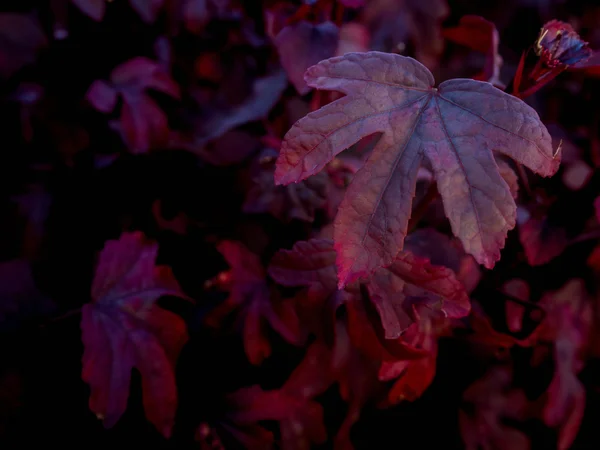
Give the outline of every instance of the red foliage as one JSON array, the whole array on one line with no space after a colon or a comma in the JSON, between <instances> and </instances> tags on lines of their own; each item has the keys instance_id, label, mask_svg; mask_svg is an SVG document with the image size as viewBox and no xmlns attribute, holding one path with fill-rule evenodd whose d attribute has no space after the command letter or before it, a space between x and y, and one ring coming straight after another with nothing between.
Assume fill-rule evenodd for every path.
<instances>
[{"instance_id":1,"label":"red foliage","mask_svg":"<svg viewBox=\"0 0 600 450\"><path fill-rule=\"evenodd\" d=\"M0 13L0 116L3 126L0 209L0 448L48 447L103 448L124 444L163 449L306 449L421 448L468 449L596 448L600 345L600 157L599 114L591 107L600 101L598 7L572 2L478 2L435 0L127 0L54 0L47 2L5 0Z\"/></svg>"}]
</instances>

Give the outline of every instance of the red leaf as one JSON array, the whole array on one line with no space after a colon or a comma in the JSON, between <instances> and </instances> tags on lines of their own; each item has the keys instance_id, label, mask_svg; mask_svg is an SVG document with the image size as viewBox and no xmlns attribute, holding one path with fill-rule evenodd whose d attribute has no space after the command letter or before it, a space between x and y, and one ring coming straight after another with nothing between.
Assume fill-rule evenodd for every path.
<instances>
[{"instance_id":1,"label":"red leaf","mask_svg":"<svg viewBox=\"0 0 600 450\"><path fill-rule=\"evenodd\" d=\"M379 312L387 339L397 338L417 320L422 310L429 310L438 311L448 318L459 318L468 315L470 308L469 299L463 287L451 270L440 266L433 266L428 260L419 258L408 252L400 252L390 267L381 269L374 274L368 285L372 300Z\"/></svg>"},{"instance_id":2,"label":"red leaf","mask_svg":"<svg viewBox=\"0 0 600 450\"><path fill-rule=\"evenodd\" d=\"M91 410L110 428L118 421L126 409L132 368L138 369L142 377L143 401L147 419L166 437L170 437L177 405L177 391L175 382L174 365L181 349L187 340L187 333L184 321L177 315L155 305L158 298L165 295L182 296L178 285L169 268L155 268L157 245L145 242L142 234L137 233L124 233L119 240L107 242L100 255L91 291L92 302L83 306L81 326L84 349L82 379L90 385L91 392L89 404Z\"/></svg>"},{"instance_id":3,"label":"red leaf","mask_svg":"<svg viewBox=\"0 0 600 450\"><path fill-rule=\"evenodd\" d=\"M410 338L410 344L416 348L420 349L425 353L422 358L413 360L401 360L390 362L383 361L379 373L379 379L383 381L399 378L393 385L388 394L388 400L389 404L395 404L404 400L413 401L420 397L432 382L436 372L436 365L438 345L437 343L439 330L432 329L434 325L430 319L425 319L417 331L415 327L413 334Z\"/></svg>"},{"instance_id":4,"label":"red leaf","mask_svg":"<svg viewBox=\"0 0 600 450\"><path fill-rule=\"evenodd\" d=\"M303 20L292 25L287 26L280 31L274 42L280 55L280 60L290 80L300 95L305 95L311 90L304 79L304 74L307 69L322 60L334 56L338 44L339 30L332 22L326 22L316 25Z\"/></svg>"},{"instance_id":5,"label":"red leaf","mask_svg":"<svg viewBox=\"0 0 600 450\"><path fill-rule=\"evenodd\" d=\"M247 357L252 364L257 365L270 355L271 349L264 327L266 322L285 339L290 343L297 345L301 345L304 338L293 303L289 300L281 300L273 295L265 279L266 274L258 257L247 249L242 243L234 241L224 241L219 244L218 249L231 267L231 280L232 284L229 298L222 304L217 307L207 319L210 322L219 322L221 317L236 310L243 322L242 329L244 345Z\"/></svg>"},{"instance_id":6,"label":"red leaf","mask_svg":"<svg viewBox=\"0 0 600 450\"><path fill-rule=\"evenodd\" d=\"M491 150L502 152L542 175L549 176L557 171L560 158L552 149L550 136L534 110L523 102L486 83L462 79L445 81L435 90L433 76L425 67L411 58L377 52L348 54L323 61L307 71L305 77L309 85L316 88L341 91L347 95L298 121L286 135L277 164L275 180L279 185L297 182L318 172L336 155L362 138L377 132L384 132L365 166L358 171L344 198L335 221L335 235L339 283L342 286L391 263L403 245L419 166L426 160L430 161L454 234L461 239L466 251L490 269L499 258L507 233L515 224L516 207L508 186L499 173Z\"/></svg>"},{"instance_id":7,"label":"red leaf","mask_svg":"<svg viewBox=\"0 0 600 450\"><path fill-rule=\"evenodd\" d=\"M11 13L0 13L0 76L7 79L24 66L34 62L37 52L48 45L47 39L37 19L26 15Z\"/></svg>"},{"instance_id":8,"label":"red leaf","mask_svg":"<svg viewBox=\"0 0 600 450\"><path fill-rule=\"evenodd\" d=\"M376 313L372 313L357 291L352 295L347 295L344 304L346 309L348 333L353 346L361 353L371 360L378 361L387 361L410 360L423 357L427 352L420 349L416 348L409 343L405 342L404 338L389 339L385 338L384 331L380 323L383 320L376 316Z\"/></svg>"}]
</instances>

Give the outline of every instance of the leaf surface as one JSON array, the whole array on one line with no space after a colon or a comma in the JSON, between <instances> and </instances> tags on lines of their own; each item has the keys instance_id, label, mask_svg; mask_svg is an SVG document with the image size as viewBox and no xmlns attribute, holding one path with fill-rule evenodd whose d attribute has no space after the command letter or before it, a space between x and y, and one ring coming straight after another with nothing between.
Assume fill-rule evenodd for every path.
<instances>
[{"instance_id":1,"label":"leaf surface","mask_svg":"<svg viewBox=\"0 0 600 450\"><path fill-rule=\"evenodd\" d=\"M491 269L499 258L508 231L515 226L516 208L509 187L499 173L492 151L501 152L543 176L549 176L557 172L560 157L554 154L550 136L535 110L520 100L501 91L488 83L465 79L447 80L434 89L434 78L427 68L412 58L378 52L348 54L323 61L307 70L304 78L311 87L342 92L347 95L299 120L288 132L282 145L275 174L276 184L287 184L300 181L318 172L335 156L361 139L375 133L382 134L367 162L356 174L339 208L334 233L340 286L372 273L379 267L389 265L402 248L414 195L418 169L426 159L432 166L445 209L455 235L460 238L466 251L474 256L479 263Z\"/></svg>"},{"instance_id":2,"label":"leaf surface","mask_svg":"<svg viewBox=\"0 0 600 450\"><path fill-rule=\"evenodd\" d=\"M141 233L124 233L119 240L108 241L101 253L92 286L92 302L83 306L81 326L84 348L82 378L91 388L89 407L104 423L105 427L111 428L126 410L132 368L139 370L142 379L143 401L146 416L164 436L169 437L174 421L177 404L174 364L187 338L185 323L179 316L156 305L158 298L165 295L182 296L178 284L169 268L155 266L158 244L145 242Z\"/></svg>"}]
</instances>

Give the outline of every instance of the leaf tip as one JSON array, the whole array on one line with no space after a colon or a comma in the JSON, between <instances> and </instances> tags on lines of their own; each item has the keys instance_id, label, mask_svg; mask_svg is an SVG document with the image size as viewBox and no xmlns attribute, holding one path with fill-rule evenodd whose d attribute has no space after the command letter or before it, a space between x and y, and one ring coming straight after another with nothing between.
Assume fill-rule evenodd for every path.
<instances>
[{"instance_id":1,"label":"leaf tip","mask_svg":"<svg viewBox=\"0 0 600 450\"><path fill-rule=\"evenodd\" d=\"M315 78L317 78L323 75L323 71L322 62L319 63L308 68L305 72L303 77L305 82L311 87L315 87L312 83L314 82Z\"/></svg>"}]
</instances>

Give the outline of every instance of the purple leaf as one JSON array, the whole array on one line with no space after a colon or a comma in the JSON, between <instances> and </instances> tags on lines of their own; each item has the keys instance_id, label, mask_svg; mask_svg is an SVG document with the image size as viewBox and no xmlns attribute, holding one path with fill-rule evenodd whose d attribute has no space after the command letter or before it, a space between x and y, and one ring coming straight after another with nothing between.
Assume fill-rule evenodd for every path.
<instances>
[{"instance_id":1,"label":"purple leaf","mask_svg":"<svg viewBox=\"0 0 600 450\"><path fill-rule=\"evenodd\" d=\"M346 96L308 115L296 123L285 137L277 163L275 180L279 185L297 182L320 171L332 158L362 138L378 132L382 134L365 166L356 173L336 216L334 237L336 245L340 287L391 263L403 246L419 167L426 160L431 164L453 232L479 263L491 269L499 258L508 231L515 226L516 207L509 187L499 173L493 151L501 152L543 176L553 175L558 170L560 155L553 152L550 136L535 110L520 100L486 83L467 79L449 80L434 88L434 78L427 68L412 58L378 52L348 54L323 61L308 70L305 77L310 86L321 89L340 91Z\"/></svg>"}]
</instances>

